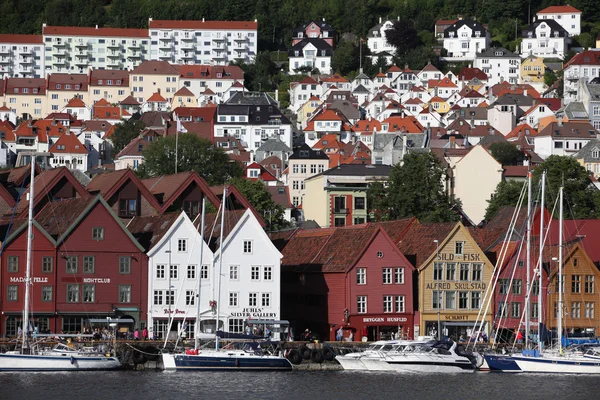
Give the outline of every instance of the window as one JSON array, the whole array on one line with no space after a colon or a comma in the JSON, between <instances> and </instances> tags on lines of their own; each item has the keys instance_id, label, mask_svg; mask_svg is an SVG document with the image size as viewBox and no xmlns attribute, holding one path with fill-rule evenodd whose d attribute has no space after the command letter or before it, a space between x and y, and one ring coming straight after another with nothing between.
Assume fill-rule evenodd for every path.
<instances>
[{"instance_id":1,"label":"window","mask_svg":"<svg viewBox=\"0 0 600 400\"><path fill-rule=\"evenodd\" d=\"M520 318L521 314L521 303L519 302L512 302L511 304L510 317L513 318Z\"/></svg>"},{"instance_id":2,"label":"window","mask_svg":"<svg viewBox=\"0 0 600 400\"><path fill-rule=\"evenodd\" d=\"M122 274L130 274L131 272L131 257L129 256L121 256L119 260L119 273Z\"/></svg>"},{"instance_id":3,"label":"window","mask_svg":"<svg viewBox=\"0 0 600 400\"><path fill-rule=\"evenodd\" d=\"M498 307L498 317L507 317L507 303L505 302L499 302Z\"/></svg>"},{"instance_id":4,"label":"window","mask_svg":"<svg viewBox=\"0 0 600 400\"><path fill-rule=\"evenodd\" d=\"M464 242L460 241L456 241L458 242L455 242L455 254L458 255L462 255L464 250Z\"/></svg>"},{"instance_id":5,"label":"window","mask_svg":"<svg viewBox=\"0 0 600 400\"><path fill-rule=\"evenodd\" d=\"M67 256L66 259L66 273L77 273L78 260L78 256Z\"/></svg>"},{"instance_id":6,"label":"window","mask_svg":"<svg viewBox=\"0 0 600 400\"><path fill-rule=\"evenodd\" d=\"M253 265L255 266L251 266L251 280L256 281L260 280L260 266Z\"/></svg>"},{"instance_id":7,"label":"window","mask_svg":"<svg viewBox=\"0 0 600 400\"><path fill-rule=\"evenodd\" d=\"M156 266L156 278L159 279L164 279L165 277L165 265L160 264Z\"/></svg>"},{"instance_id":8,"label":"window","mask_svg":"<svg viewBox=\"0 0 600 400\"><path fill-rule=\"evenodd\" d=\"M51 286L42 286L42 301L44 302L48 302L52 301L52 297L53 287Z\"/></svg>"},{"instance_id":9,"label":"window","mask_svg":"<svg viewBox=\"0 0 600 400\"><path fill-rule=\"evenodd\" d=\"M129 217L137 215L137 200L133 199L120 199L119 204L119 216L124 217Z\"/></svg>"},{"instance_id":10,"label":"window","mask_svg":"<svg viewBox=\"0 0 600 400\"><path fill-rule=\"evenodd\" d=\"M257 302L258 294L256 293L249 293L248 304L250 307L254 307L257 306Z\"/></svg>"},{"instance_id":11,"label":"window","mask_svg":"<svg viewBox=\"0 0 600 400\"><path fill-rule=\"evenodd\" d=\"M457 263L446 263L446 280L450 281L454 281L455 280L456 264Z\"/></svg>"},{"instance_id":12,"label":"window","mask_svg":"<svg viewBox=\"0 0 600 400\"><path fill-rule=\"evenodd\" d=\"M169 268L169 277L172 279L178 279L178 265L170 265Z\"/></svg>"},{"instance_id":13,"label":"window","mask_svg":"<svg viewBox=\"0 0 600 400\"><path fill-rule=\"evenodd\" d=\"M538 309L538 304L536 303L532 303L531 306L530 318L533 319L537 319L539 314Z\"/></svg>"},{"instance_id":14,"label":"window","mask_svg":"<svg viewBox=\"0 0 600 400\"><path fill-rule=\"evenodd\" d=\"M433 280L443 280L443 263L434 262L436 263L434 263Z\"/></svg>"},{"instance_id":15,"label":"window","mask_svg":"<svg viewBox=\"0 0 600 400\"><path fill-rule=\"evenodd\" d=\"M163 291L161 290L154 290L154 305L162 305L163 303Z\"/></svg>"},{"instance_id":16,"label":"window","mask_svg":"<svg viewBox=\"0 0 600 400\"><path fill-rule=\"evenodd\" d=\"M71 284L67 286L67 302L78 302L79 300L79 285L75 285Z\"/></svg>"},{"instance_id":17,"label":"window","mask_svg":"<svg viewBox=\"0 0 600 400\"><path fill-rule=\"evenodd\" d=\"M572 302L571 305L571 318L577 318L577 319L581 318L581 302Z\"/></svg>"},{"instance_id":18,"label":"window","mask_svg":"<svg viewBox=\"0 0 600 400\"><path fill-rule=\"evenodd\" d=\"M92 228L92 239L97 241L104 240L104 228L100 227L95 227L97 228Z\"/></svg>"},{"instance_id":19,"label":"window","mask_svg":"<svg viewBox=\"0 0 600 400\"><path fill-rule=\"evenodd\" d=\"M442 292L440 291L432 291L432 309L441 309L442 303Z\"/></svg>"},{"instance_id":20,"label":"window","mask_svg":"<svg viewBox=\"0 0 600 400\"><path fill-rule=\"evenodd\" d=\"M178 252L187 252L187 239L178 239Z\"/></svg>"},{"instance_id":21,"label":"window","mask_svg":"<svg viewBox=\"0 0 600 400\"><path fill-rule=\"evenodd\" d=\"M470 264L466 263L461 263L460 266L460 281L468 281L469 279L469 274Z\"/></svg>"},{"instance_id":22,"label":"window","mask_svg":"<svg viewBox=\"0 0 600 400\"><path fill-rule=\"evenodd\" d=\"M187 279L196 279L196 265L188 265L187 268Z\"/></svg>"},{"instance_id":23,"label":"window","mask_svg":"<svg viewBox=\"0 0 600 400\"><path fill-rule=\"evenodd\" d=\"M203 265L201 266L200 279L208 279L208 265Z\"/></svg>"},{"instance_id":24,"label":"window","mask_svg":"<svg viewBox=\"0 0 600 400\"><path fill-rule=\"evenodd\" d=\"M404 284L404 268L395 268L394 271L394 283L397 284Z\"/></svg>"},{"instance_id":25,"label":"window","mask_svg":"<svg viewBox=\"0 0 600 400\"><path fill-rule=\"evenodd\" d=\"M93 303L95 300L95 285L83 285L83 302L86 303Z\"/></svg>"},{"instance_id":26,"label":"window","mask_svg":"<svg viewBox=\"0 0 600 400\"><path fill-rule=\"evenodd\" d=\"M532 280L532 285L531 294L534 295L539 295L539 280L534 280L533 282Z\"/></svg>"},{"instance_id":27,"label":"window","mask_svg":"<svg viewBox=\"0 0 600 400\"><path fill-rule=\"evenodd\" d=\"M264 307L270 307L270 293L262 293L262 302L261 306Z\"/></svg>"},{"instance_id":28,"label":"window","mask_svg":"<svg viewBox=\"0 0 600 400\"><path fill-rule=\"evenodd\" d=\"M364 268L357 268L357 270L356 281L357 285L365 285L366 283L366 269Z\"/></svg>"},{"instance_id":29,"label":"window","mask_svg":"<svg viewBox=\"0 0 600 400\"><path fill-rule=\"evenodd\" d=\"M95 270L95 256L84 256L83 263L83 273L89 273L93 274Z\"/></svg>"},{"instance_id":30,"label":"window","mask_svg":"<svg viewBox=\"0 0 600 400\"><path fill-rule=\"evenodd\" d=\"M481 292L479 292L473 291L475 292L471 292L471 309L479 309L481 305Z\"/></svg>"},{"instance_id":31,"label":"window","mask_svg":"<svg viewBox=\"0 0 600 400\"><path fill-rule=\"evenodd\" d=\"M7 288L7 300L10 301L18 301L18 286L14 285L9 285Z\"/></svg>"},{"instance_id":32,"label":"window","mask_svg":"<svg viewBox=\"0 0 600 400\"><path fill-rule=\"evenodd\" d=\"M229 279L232 280L238 280L239 278L238 279L239 266L237 265L230 265L229 270Z\"/></svg>"},{"instance_id":33,"label":"window","mask_svg":"<svg viewBox=\"0 0 600 400\"><path fill-rule=\"evenodd\" d=\"M404 313L405 311L405 297L403 296L395 296L395 312L398 313Z\"/></svg>"},{"instance_id":34,"label":"window","mask_svg":"<svg viewBox=\"0 0 600 400\"><path fill-rule=\"evenodd\" d=\"M365 208L365 198L363 197L355 197L354 200L354 206L355 210L364 210Z\"/></svg>"},{"instance_id":35,"label":"window","mask_svg":"<svg viewBox=\"0 0 600 400\"><path fill-rule=\"evenodd\" d=\"M512 294L514 294L518 295L522 294L522 280L520 279L514 279L512 283Z\"/></svg>"},{"instance_id":36,"label":"window","mask_svg":"<svg viewBox=\"0 0 600 400\"><path fill-rule=\"evenodd\" d=\"M477 282L482 280L482 264L473 264L472 267L472 281Z\"/></svg>"},{"instance_id":37,"label":"window","mask_svg":"<svg viewBox=\"0 0 600 400\"><path fill-rule=\"evenodd\" d=\"M446 301L445 308L448 309L455 309L456 307L456 292L454 291L446 291L445 294L445 303Z\"/></svg>"},{"instance_id":38,"label":"window","mask_svg":"<svg viewBox=\"0 0 600 400\"><path fill-rule=\"evenodd\" d=\"M264 266L263 269L263 280L267 281L271 281L272 279L272 271L273 267L271 266Z\"/></svg>"},{"instance_id":39,"label":"window","mask_svg":"<svg viewBox=\"0 0 600 400\"><path fill-rule=\"evenodd\" d=\"M391 284L392 282L392 268L383 268L383 284Z\"/></svg>"},{"instance_id":40,"label":"window","mask_svg":"<svg viewBox=\"0 0 600 400\"><path fill-rule=\"evenodd\" d=\"M244 331L244 319L240 318L231 318L233 319L229 319L228 324L229 328L229 332L236 333L243 333Z\"/></svg>"},{"instance_id":41,"label":"window","mask_svg":"<svg viewBox=\"0 0 600 400\"><path fill-rule=\"evenodd\" d=\"M585 282L585 293L594 293L594 275L586 275Z\"/></svg>"},{"instance_id":42,"label":"window","mask_svg":"<svg viewBox=\"0 0 600 400\"><path fill-rule=\"evenodd\" d=\"M357 313L361 314L367 312L367 296L357 296Z\"/></svg>"},{"instance_id":43,"label":"window","mask_svg":"<svg viewBox=\"0 0 600 400\"><path fill-rule=\"evenodd\" d=\"M131 285L119 285L119 303L131 303Z\"/></svg>"},{"instance_id":44,"label":"window","mask_svg":"<svg viewBox=\"0 0 600 400\"><path fill-rule=\"evenodd\" d=\"M385 313L389 313L393 312L393 296L387 296L387 295L383 297L383 312Z\"/></svg>"},{"instance_id":45,"label":"window","mask_svg":"<svg viewBox=\"0 0 600 400\"><path fill-rule=\"evenodd\" d=\"M581 276L579 275L572 275L571 280L572 285L571 292L574 293L581 293Z\"/></svg>"},{"instance_id":46,"label":"window","mask_svg":"<svg viewBox=\"0 0 600 400\"><path fill-rule=\"evenodd\" d=\"M175 290L166 290L165 293L165 305L174 305L175 303Z\"/></svg>"},{"instance_id":47,"label":"window","mask_svg":"<svg viewBox=\"0 0 600 400\"><path fill-rule=\"evenodd\" d=\"M243 253L246 254L252 254L252 241L250 240L244 240L243 245Z\"/></svg>"},{"instance_id":48,"label":"window","mask_svg":"<svg viewBox=\"0 0 600 400\"><path fill-rule=\"evenodd\" d=\"M8 272L13 273L19 272L18 271L19 257L17 256L8 256L8 267L7 265Z\"/></svg>"},{"instance_id":49,"label":"window","mask_svg":"<svg viewBox=\"0 0 600 400\"><path fill-rule=\"evenodd\" d=\"M229 306L232 307L237 307L238 305L238 293L236 292L230 292L229 295Z\"/></svg>"},{"instance_id":50,"label":"window","mask_svg":"<svg viewBox=\"0 0 600 400\"><path fill-rule=\"evenodd\" d=\"M345 204L346 198L344 197L335 197L334 200L334 212L339 213L345 212L346 207Z\"/></svg>"},{"instance_id":51,"label":"window","mask_svg":"<svg viewBox=\"0 0 600 400\"><path fill-rule=\"evenodd\" d=\"M594 318L594 313L595 303L593 302L586 302L585 305L585 318L592 319Z\"/></svg>"},{"instance_id":52,"label":"window","mask_svg":"<svg viewBox=\"0 0 600 400\"><path fill-rule=\"evenodd\" d=\"M185 299L187 307L195 304L195 291L193 290L186 290L186 295Z\"/></svg>"},{"instance_id":53,"label":"window","mask_svg":"<svg viewBox=\"0 0 600 400\"><path fill-rule=\"evenodd\" d=\"M459 309L468 309L468 306L469 292L464 291L460 291L459 293L458 291L459 305Z\"/></svg>"},{"instance_id":54,"label":"window","mask_svg":"<svg viewBox=\"0 0 600 400\"><path fill-rule=\"evenodd\" d=\"M562 286L561 290L564 295L565 292L565 277L563 274L561 281L559 278L561 277L557 275L555 278L555 293L558 293L559 289L559 285ZM562 284L559 283L562 281Z\"/></svg>"}]
</instances>

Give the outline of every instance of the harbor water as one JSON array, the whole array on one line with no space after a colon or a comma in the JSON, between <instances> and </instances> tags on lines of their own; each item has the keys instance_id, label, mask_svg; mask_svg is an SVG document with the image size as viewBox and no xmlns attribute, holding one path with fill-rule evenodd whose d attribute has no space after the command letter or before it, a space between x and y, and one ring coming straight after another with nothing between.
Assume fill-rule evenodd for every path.
<instances>
[{"instance_id":1,"label":"harbor water","mask_svg":"<svg viewBox=\"0 0 600 400\"><path fill-rule=\"evenodd\" d=\"M263 373L247 372L203 372L171 373L147 370L137 371L43 373L0 373L0 398L4 400L21 399L73 399L98 400L133 399L147 400L160 399L245 399L276 400L389 399L548 399L553 398L576 399L597 399L599 377L595 376L567 375L516 375L489 373L457 374L442 375L357 372L353 371L304 371Z\"/></svg>"}]
</instances>

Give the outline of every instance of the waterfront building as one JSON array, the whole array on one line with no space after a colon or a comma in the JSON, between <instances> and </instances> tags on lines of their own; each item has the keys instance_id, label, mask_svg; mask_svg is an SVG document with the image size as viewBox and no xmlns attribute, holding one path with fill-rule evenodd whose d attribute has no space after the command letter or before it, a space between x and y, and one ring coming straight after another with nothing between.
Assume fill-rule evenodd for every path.
<instances>
[{"instance_id":1,"label":"waterfront building","mask_svg":"<svg viewBox=\"0 0 600 400\"><path fill-rule=\"evenodd\" d=\"M42 35L0 34L0 79L15 77L40 78L45 76L44 61L44 49Z\"/></svg>"},{"instance_id":2,"label":"waterfront building","mask_svg":"<svg viewBox=\"0 0 600 400\"><path fill-rule=\"evenodd\" d=\"M157 20L149 18L149 31L150 43L149 60L159 60L177 64L229 65L233 61L252 63L257 53L257 21L225 21Z\"/></svg>"},{"instance_id":3,"label":"waterfront building","mask_svg":"<svg viewBox=\"0 0 600 400\"><path fill-rule=\"evenodd\" d=\"M75 73L84 74L89 69L126 69L131 70L145 60L149 59L149 35L147 29L127 29L109 28L85 27L48 26L43 24L42 33L45 50L45 73Z\"/></svg>"}]
</instances>

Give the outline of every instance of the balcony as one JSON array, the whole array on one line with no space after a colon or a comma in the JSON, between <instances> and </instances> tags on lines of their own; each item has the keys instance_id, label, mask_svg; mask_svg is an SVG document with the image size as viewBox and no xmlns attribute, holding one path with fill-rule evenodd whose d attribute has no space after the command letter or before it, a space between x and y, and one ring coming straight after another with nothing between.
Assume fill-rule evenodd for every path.
<instances>
[{"instance_id":1,"label":"balcony","mask_svg":"<svg viewBox=\"0 0 600 400\"><path fill-rule=\"evenodd\" d=\"M20 58L19 60L19 64L28 65L33 63L33 58L29 57L24 57L26 58Z\"/></svg>"},{"instance_id":2,"label":"balcony","mask_svg":"<svg viewBox=\"0 0 600 400\"><path fill-rule=\"evenodd\" d=\"M173 36L170 34L166 34L158 38L162 42L169 42L169 43L173 41Z\"/></svg>"},{"instance_id":3,"label":"balcony","mask_svg":"<svg viewBox=\"0 0 600 400\"><path fill-rule=\"evenodd\" d=\"M60 41L62 42L54 42L53 45L54 47L59 48L66 48L68 45L68 43L64 42Z\"/></svg>"},{"instance_id":4,"label":"balcony","mask_svg":"<svg viewBox=\"0 0 600 400\"><path fill-rule=\"evenodd\" d=\"M193 59L195 56L196 55L192 52L182 52L180 56L183 59Z\"/></svg>"},{"instance_id":5,"label":"balcony","mask_svg":"<svg viewBox=\"0 0 600 400\"><path fill-rule=\"evenodd\" d=\"M57 60L52 62L53 65L66 65L67 63L66 64L66 59L64 58L58 58Z\"/></svg>"},{"instance_id":6,"label":"balcony","mask_svg":"<svg viewBox=\"0 0 600 400\"><path fill-rule=\"evenodd\" d=\"M127 44L127 48L130 49L140 49L141 47L141 43L135 42L130 42Z\"/></svg>"},{"instance_id":7,"label":"balcony","mask_svg":"<svg viewBox=\"0 0 600 400\"><path fill-rule=\"evenodd\" d=\"M121 53L117 52L114 52L107 54L107 58L112 59L120 59L121 57Z\"/></svg>"},{"instance_id":8,"label":"balcony","mask_svg":"<svg viewBox=\"0 0 600 400\"><path fill-rule=\"evenodd\" d=\"M90 60L86 57L84 58L76 57L75 61L75 65L78 66L84 66L88 65L88 60Z\"/></svg>"},{"instance_id":9,"label":"balcony","mask_svg":"<svg viewBox=\"0 0 600 400\"><path fill-rule=\"evenodd\" d=\"M193 51L195 48L195 44L192 42L181 42L179 46L180 46L181 49Z\"/></svg>"},{"instance_id":10,"label":"balcony","mask_svg":"<svg viewBox=\"0 0 600 400\"><path fill-rule=\"evenodd\" d=\"M1 47L0 50L0 54L7 55L11 54L11 50L10 47Z\"/></svg>"},{"instance_id":11,"label":"balcony","mask_svg":"<svg viewBox=\"0 0 600 400\"><path fill-rule=\"evenodd\" d=\"M120 60L116 59L108 59L106 65L112 68L117 69L121 67L121 65Z\"/></svg>"},{"instance_id":12,"label":"balcony","mask_svg":"<svg viewBox=\"0 0 600 400\"><path fill-rule=\"evenodd\" d=\"M54 57L63 58L67 56L68 52L64 50L58 50L53 53Z\"/></svg>"},{"instance_id":13,"label":"balcony","mask_svg":"<svg viewBox=\"0 0 600 400\"><path fill-rule=\"evenodd\" d=\"M127 55L128 58L133 59L137 59L141 58L141 53L133 52L128 52Z\"/></svg>"},{"instance_id":14,"label":"balcony","mask_svg":"<svg viewBox=\"0 0 600 400\"><path fill-rule=\"evenodd\" d=\"M9 64L11 63L11 59L7 57L3 57L1 58L0 59L0 64Z\"/></svg>"},{"instance_id":15,"label":"balcony","mask_svg":"<svg viewBox=\"0 0 600 400\"><path fill-rule=\"evenodd\" d=\"M216 37L212 38L213 43L214 42L221 43L226 41L226 38L224 37Z\"/></svg>"},{"instance_id":16,"label":"balcony","mask_svg":"<svg viewBox=\"0 0 600 400\"><path fill-rule=\"evenodd\" d=\"M160 42L158 48L159 46L159 49L164 51L165 50L172 50L173 47L171 42L170 41L168 42Z\"/></svg>"},{"instance_id":17,"label":"balcony","mask_svg":"<svg viewBox=\"0 0 600 400\"><path fill-rule=\"evenodd\" d=\"M75 47L80 48L87 48L88 46L88 42L84 41L78 41L75 43Z\"/></svg>"},{"instance_id":18,"label":"balcony","mask_svg":"<svg viewBox=\"0 0 600 400\"><path fill-rule=\"evenodd\" d=\"M119 43L116 41L112 41L109 43L107 43L107 46L108 48L117 49L121 47L120 43Z\"/></svg>"},{"instance_id":19,"label":"balcony","mask_svg":"<svg viewBox=\"0 0 600 400\"><path fill-rule=\"evenodd\" d=\"M226 58L226 54L222 53L218 53L216 54L215 54L211 57L215 60L225 60Z\"/></svg>"},{"instance_id":20,"label":"balcony","mask_svg":"<svg viewBox=\"0 0 600 400\"><path fill-rule=\"evenodd\" d=\"M245 37L235 37L233 40L236 42L245 42L249 39L248 38L244 36Z\"/></svg>"},{"instance_id":21,"label":"balcony","mask_svg":"<svg viewBox=\"0 0 600 400\"><path fill-rule=\"evenodd\" d=\"M192 33L184 33L182 37L181 35L180 38L181 40L186 42L195 41L195 35Z\"/></svg>"},{"instance_id":22,"label":"balcony","mask_svg":"<svg viewBox=\"0 0 600 400\"><path fill-rule=\"evenodd\" d=\"M159 59L164 60L171 60L172 58L172 54L170 53L163 53L159 54Z\"/></svg>"}]
</instances>

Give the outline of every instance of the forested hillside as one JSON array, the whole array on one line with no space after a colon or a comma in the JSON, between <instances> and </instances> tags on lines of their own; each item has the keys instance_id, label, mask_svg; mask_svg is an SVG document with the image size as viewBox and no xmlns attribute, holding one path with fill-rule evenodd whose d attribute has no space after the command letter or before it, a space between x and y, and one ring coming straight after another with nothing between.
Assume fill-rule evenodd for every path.
<instances>
[{"instance_id":1,"label":"forested hillside","mask_svg":"<svg viewBox=\"0 0 600 400\"><path fill-rule=\"evenodd\" d=\"M414 21L416 31L432 31L435 20L439 18L474 17L488 24L494 38L500 42L514 40L515 20L521 25L526 25L531 5L531 15L546 6L568 3L560 0L468 0L221 0L217 1L211 0L0 0L0 33L40 33L43 21L49 25L98 26L137 28L147 27L148 16L158 19L258 20L261 49L281 49L289 42L293 28L311 19L324 18L340 33L352 33L362 36L366 35L368 29L376 24L380 16L394 18L400 16L407 21ZM600 21L600 7L597 0L569 0L569 4L583 11L583 20L588 23L586 30L594 37L600 32L593 23Z\"/></svg>"}]
</instances>

